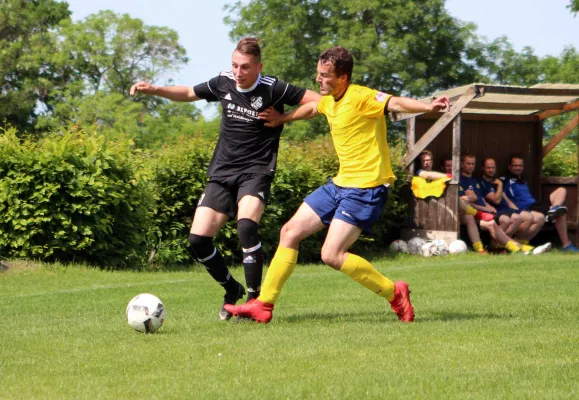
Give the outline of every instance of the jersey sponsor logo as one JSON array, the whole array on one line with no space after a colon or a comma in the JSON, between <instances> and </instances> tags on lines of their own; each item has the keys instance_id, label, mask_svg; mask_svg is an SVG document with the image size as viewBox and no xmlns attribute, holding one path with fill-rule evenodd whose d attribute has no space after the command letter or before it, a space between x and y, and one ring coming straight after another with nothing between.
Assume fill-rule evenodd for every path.
<instances>
[{"instance_id":1,"label":"jersey sponsor logo","mask_svg":"<svg viewBox=\"0 0 579 400\"><path fill-rule=\"evenodd\" d=\"M226 93L228 94L223 98L226 100L232 101L232 98L230 93Z\"/></svg>"},{"instance_id":2,"label":"jersey sponsor logo","mask_svg":"<svg viewBox=\"0 0 579 400\"><path fill-rule=\"evenodd\" d=\"M343 210L341 212L342 216L343 215L351 218L352 216L347 212Z\"/></svg>"},{"instance_id":3,"label":"jersey sponsor logo","mask_svg":"<svg viewBox=\"0 0 579 400\"><path fill-rule=\"evenodd\" d=\"M382 92L378 92L375 96L375 98L374 99L379 102L384 102L386 100L387 96L387 94Z\"/></svg>"},{"instance_id":4,"label":"jersey sponsor logo","mask_svg":"<svg viewBox=\"0 0 579 400\"><path fill-rule=\"evenodd\" d=\"M235 109L235 105L233 103L229 103L227 106L227 108L231 110Z\"/></svg>"},{"instance_id":5,"label":"jersey sponsor logo","mask_svg":"<svg viewBox=\"0 0 579 400\"><path fill-rule=\"evenodd\" d=\"M261 96L257 96L259 97L251 97L251 106L256 110L262 107L263 105L263 100Z\"/></svg>"}]
</instances>

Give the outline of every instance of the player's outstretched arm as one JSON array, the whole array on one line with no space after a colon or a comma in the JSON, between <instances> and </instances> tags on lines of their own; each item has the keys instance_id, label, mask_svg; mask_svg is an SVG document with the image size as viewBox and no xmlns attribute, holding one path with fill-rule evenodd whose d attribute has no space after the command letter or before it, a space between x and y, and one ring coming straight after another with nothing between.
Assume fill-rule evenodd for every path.
<instances>
[{"instance_id":1,"label":"player's outstretched arm","mask_svg":"<svg viewBox=\"0 0 579 400\"><path fill-rule=\"evenodd\" d=\"M420 170L418 174L418 176L424 179L431 180L443 179L444 178L449 179L448 175L446 174L434 171L430 171Z\"/></svg>"},{"instance_id":2,"label":"player's outstretched arm","mask_svg":"<svg viewBox=\"0 0 579 400\"><path fill-rule=\"evenodd\" d=\"M430 104L426 104L420 101L405 97L392 97L388 103L387 110L396 112L411 113L441 112L448 111L450 107L448 96L443 96L433 100Z\"/></svg>"},{"instance_id":3,"label":"player's outstretched arm","mask_svg":"<svg viewBox=\"0 0 579 400\"><path fill-rule=\"evenodd\" d=\"M132 86L130 89L130 95L133 96L138 92L148 95L153 95L163 97L173 101L190 102L196 101L201 99L195 94L193 87L183 86L162 86L152 85L144 81L140 81Z\"/></svg>"},{"instance_id":4,"label":"player's outstretched arm","mask_svg":"<svg viewBox=\"0 0 579 400\"><path fill-rule=\"evenodd\" d=\"M267 127L275 127L285 123L297 120L302 120L314 118L318 114L317 107L318 101L311 101L313 102L306 103L286 114L279 114L276 110L271 107L259 113L258 118L266 121L264 125Z\"/></svg>"}]
</instances>

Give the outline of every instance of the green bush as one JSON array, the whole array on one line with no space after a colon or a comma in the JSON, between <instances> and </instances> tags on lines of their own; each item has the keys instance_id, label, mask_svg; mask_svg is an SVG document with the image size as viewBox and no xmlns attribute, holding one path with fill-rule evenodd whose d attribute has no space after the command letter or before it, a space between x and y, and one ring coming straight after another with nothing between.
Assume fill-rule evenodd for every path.
<instances>
[{"instance_id":1,"label":"green bush","mask_svg":"<svg viewBox=\"0 0 579 400\"><path fill-rule=\"evenodd\" d=\"M151 197L145 181L132 168L131 144L106 141L102 136L74 131L50 135L38 141L20 140L14 129L7 129L0 137L0 253L6 257L69 261L83 261L108 266L130 265L138 264L146 253L146 235L150 222Z\"/></svg>"},{"instance_id":2,"label":"green bush","mask_svg":"<svg viewBox=\"0 0 579 400\"><path fill-rule=\"evenodd\" d=\"M151 170L157 204L155 208L155 225L152 230L156 243L156 261L165 264L194 262L187 243L189 228L196 204L207 181L206 172L214 144L206 139L188 137L177 145L164 148L152 162L156 164ZM288 221L298 208L306 196L337 173L338 161L330 137L323 137L309 142L297 143L281 141L276 177L273 184L269 203L260 223L260 234L266 257L271 258L279 241L279 232L284 223ZM399 192L406 177L401 165L404 148L403 143L395 143L391 148L392 165L398 179L392 190L380 221L375 225L371 234L364 236L354 249L363 252L381 252L387 242L398 236L398 228L407 211L407 206L400 198ZM229 263L240 262L241 256L235 221L229 221L216 237L215 243ZM319 261L321 247L325 237L325 230L302 242L300 249L300 261Z\"/></svg>"},{"instance_id":3,"label":"green bush","mask_svg":"<svg viewBox=\"0 0 579 400\"><path fill-rule=\"evenodd\" d=\"M542 174L547 177L551 176L556 177L576 176L578 172L577 145L575 140L569 139L565 139L558 144L543 160Z\"/></svg>"}]
</instances>

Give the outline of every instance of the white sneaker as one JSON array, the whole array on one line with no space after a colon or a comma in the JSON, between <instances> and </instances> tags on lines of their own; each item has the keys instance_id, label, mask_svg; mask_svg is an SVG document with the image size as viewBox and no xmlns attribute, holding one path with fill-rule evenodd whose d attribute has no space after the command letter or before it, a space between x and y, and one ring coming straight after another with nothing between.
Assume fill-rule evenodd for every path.
<instances>
[{"instance_id":1,"label":"white sneaker","mask_svg":"<svg viewBox=\"0 0 579 400\"><path fill-rule=\"evenodd\" d=\"M532 254L534 255L538 255L550 250L552 246L550 242L548 242L540 246L536 247L532 250Z\"/></svg>"}]
</instances>

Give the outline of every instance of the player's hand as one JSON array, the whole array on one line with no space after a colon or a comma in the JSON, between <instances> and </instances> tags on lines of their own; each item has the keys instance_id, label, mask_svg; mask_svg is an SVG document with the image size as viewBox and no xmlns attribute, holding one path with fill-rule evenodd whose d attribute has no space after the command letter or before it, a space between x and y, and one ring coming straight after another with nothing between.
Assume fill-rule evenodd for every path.
<instances>
[{"instance_id":1,"label":"player's hand","mask_svg":"<svg viewBox=\"0 0 579 400\"><path fill-rule=\"evenodd\" d=\"M498 185L502 185L502 181L500 179L496 178L491 182L491 184Z\"/></svg>"},{"instance_id":2,"label":"player's hand","mask_svg":"<svg viewBox=\"0 0 579 400\"><path fill-rule=\"evenodd\" d=\"M281 120L280 122L281 114L276 110L272 107L269 107L258 114L258 119L266 121L263 126L270 127L275 127L280 125L282 124Z\"/></svg>"},{"instance_id":3,"label":"player's hand","mask_svg":"<svg viewBox=\"0 0 579 400\"><path fill-rule=\"evenodd\" d=\"M137 92L141 92L145 94L153 94L155 90L155 86L148 83L144 81L140 81L132 86L129 93L133 97Z\"/></svg>"},{"instance_id":4,"label":"player's hand","mask_svg":"<svg viewBox=\"0 0 579 400\"><path fill-rule=\"evenodd\" d=\"M432 111L439 112L446 112L450 110L450 104L448 96L445 95L434 99L431 103Z\"/></svg>"}]
</instances>

